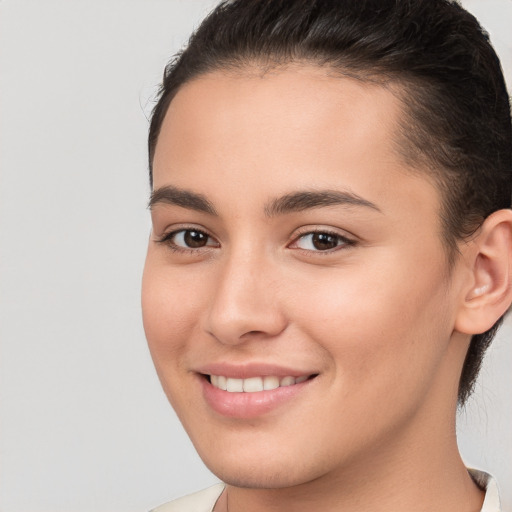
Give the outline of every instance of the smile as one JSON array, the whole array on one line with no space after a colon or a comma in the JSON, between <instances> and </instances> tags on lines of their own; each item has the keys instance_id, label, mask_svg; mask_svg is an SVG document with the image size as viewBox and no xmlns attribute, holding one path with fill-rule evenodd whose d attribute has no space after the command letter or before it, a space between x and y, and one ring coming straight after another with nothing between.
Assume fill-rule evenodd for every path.
<instances>
[{"instance_id":1,"label":"smile","mask_svg":"<svg viewBox=\"0 0 512 512\"><path fill-rule=\"evenodd\" d=\"M233 378L220 375L210 375L209 380L213 387L232 393L252 393L276 389L282 387L288 387L305 381L310 377L306 375L298 377L288 376L283 377L271 376L252 377L243 379L239 378Z\"/></svg>"},{"instance_id":2,"label":"smile","mask_svg":"<svg viewBox=\"0 0 512 512\"><path fill-rule=\"evenodd\" d=\"M224 417L243 419L251 419L267 414L295 401L301 396L308 396L308 391L317 379L319 373L311 373L305 374L300 371L290 376L290 369L274 367L272 371L269 365L256 365L241 367L228 366L229 365L211 365L207 371L198 373L204 399L209 408Z\"/></svg>"}]
</instances>

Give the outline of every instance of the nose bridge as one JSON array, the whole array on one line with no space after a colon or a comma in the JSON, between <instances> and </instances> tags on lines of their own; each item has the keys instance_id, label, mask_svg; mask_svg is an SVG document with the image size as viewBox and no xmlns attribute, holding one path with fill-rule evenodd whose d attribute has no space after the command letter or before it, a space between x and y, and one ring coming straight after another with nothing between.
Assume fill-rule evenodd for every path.
<instances>
[{"instance_id":1,"label":"nose bridge","mask_svg":"<svg viewBox=\"0 0 512 512\"><path fill-rule=\"evenodd\" d=\"M230 251L222 260L215 291L210 304L207 325L207 330L222 343L237 344L254 335L265 336L275 336L285 327L285 321L278 302L276 291L277 284L275 267L263 251L256 252L250 247L241 247Z\"/></svg>"}]
</instances>

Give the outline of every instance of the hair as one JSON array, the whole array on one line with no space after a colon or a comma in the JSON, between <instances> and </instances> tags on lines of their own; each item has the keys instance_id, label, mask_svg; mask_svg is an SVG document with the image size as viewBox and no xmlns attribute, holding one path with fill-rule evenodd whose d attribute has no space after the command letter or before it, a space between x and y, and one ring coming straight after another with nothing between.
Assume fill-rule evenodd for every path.
<instances>
[{"instance_id":1,"label":"hair","mask_svg":"<svg viewBox=\"0 0 512 512\"><path fill-rule=\"evenodd\" d=\"M157 102L152 114L148 140L150 179L152 185L152 164L161 126L171 101L183 85L212 71L241 72L255 66L263 71L294 63L311 63L362 81L379 83L393 91L401 99L403 112L397 144L398 151L412 169L428 172L441 191L441 220L449 261L453 263L458 241L466 239L476 232L484 219L494 211L511 206L512 138L510 103L499 60L486 35L476 19L453 0L236 0L221 2L206 18L191 37L187 45L166 67ZM458 398L461 406L473 391L483 357L503 318L488 331L472 337L460 379Z\"/></svg>"}]
</instances>

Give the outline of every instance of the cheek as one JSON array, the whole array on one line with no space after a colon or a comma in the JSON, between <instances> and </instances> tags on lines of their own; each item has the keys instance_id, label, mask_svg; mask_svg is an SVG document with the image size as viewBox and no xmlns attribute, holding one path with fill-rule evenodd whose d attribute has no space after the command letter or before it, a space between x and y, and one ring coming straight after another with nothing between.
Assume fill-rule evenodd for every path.
<instances>
[{"instance_id":1,"label":"cheek","mask_svg":"<svg viewBox=\"0 0 512 512\"><path fill-rule=\"evenodd\" d=\"M187 375L187 354L196 337L197 321L201 307L200 300L205 294L201 280L190 279L185 272L171 268L159 255L154 255L149 249L142 281L142 308L144 329L152 359L163 389L173 408L178 412L189 409L186 404L190 399L189 381L183 377Z\"/></svg>"},{"instance_id":2,"label":"cheek","mask_svg":"<svg viewBox=\"0 0 512 512\"><path fill-rule=\"evenodd\" d=\"M405 260L401 262L396 258L378 257L379 265L366 264L360 267L356 265L342 269L333 269L329 275L321 276L308 286L297 287L297 294L301 289L309 291L294 302L297 308L294 315L301 323L300 329L322 346L336 368L335 378L343 381L342 388L366 399L371 395L393 394L400 390L399 382L410 388L425 386L433 373L445 350L452 330L450 322L449 300L443 266L436 268L431 265L419 275L416 260Z\"/></svg>"},{"instance_id":3,"label":"cheek","mask_svg":"<svg viewBox=\"0 0 512 512\"><path fill-rule=\"evenodd\" d=\"M201 280L190 279L185 272L171 268L164 262L160 262L158 257L152 255L150 249L145 265L142 283L142 308L144 328L149 347L157 370L166 365L179 363L196 323L201 307L200 299L205 296Z\"/></svg>"}]
</instances>

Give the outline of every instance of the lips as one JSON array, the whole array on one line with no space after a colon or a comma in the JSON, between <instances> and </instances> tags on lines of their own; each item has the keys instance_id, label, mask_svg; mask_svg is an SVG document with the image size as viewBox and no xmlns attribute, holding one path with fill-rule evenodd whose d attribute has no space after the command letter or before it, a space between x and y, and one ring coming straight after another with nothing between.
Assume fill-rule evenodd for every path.
<instances>
[{"instance_id":1,"label":"lips","mask_svg":"<svg viewBox=\"0 0 512 512\"><path fill-rule=\"evenodd\" d=\"M302 395L307 393L308 388L318 375L314 372L308 372L269 365L252 364L248 365L237 365L215 364L201 368L198 373L202 387L203 396L208 407L216 413L226 417L243 419L255 418L269 413L292 403Z\"/></svg>"}]
</instances>

